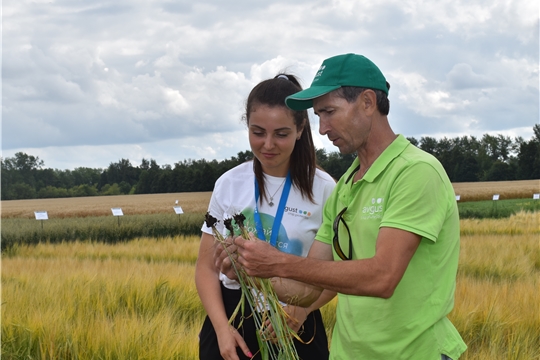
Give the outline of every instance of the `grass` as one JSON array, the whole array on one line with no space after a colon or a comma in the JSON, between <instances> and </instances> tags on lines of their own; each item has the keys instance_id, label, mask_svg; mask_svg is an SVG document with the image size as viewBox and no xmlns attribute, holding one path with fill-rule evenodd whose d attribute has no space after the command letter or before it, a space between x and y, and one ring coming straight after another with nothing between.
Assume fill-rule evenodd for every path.
<instances>
[{"instance_id":1,"label":"grass","mask_svg":"<svg viewBox=\"0 0 540 360\"><path fill-rule=\"evenodd\" d=\"M143 238L117 244L77 241L54 244L18 245L2 255L2 358L10 359L197 359L198 346L197 337L205 314L195 289L194 269L199 243L199 236L176 236L159 239ZM540 249L538 245L540 213L521 212L507 219L461 220L462 236L460 260L457 281L455 308L449 316L463 337L469 348L461 359L467 360L540 359L540 318L538 314L538 281L540 273ZM327 332L331 337L336 299L322 309Z\"/></svg>"},{"instance_id":2,"label":"grass","mask_svg":"<svg viewBox=\"0 0 540 360\"><path fill-rule=\"evenodd\" d=\"M198 237L178 237L160 240L142 239L120 245L114 245L80 242L19 247L2 260L2 357L8 359L174 359L193 359L197 357L198 346L196 340L204 314L193 283L194 267L198 249Z\"/></svg>"},{"instance_id":3,"label":"grass","mask_svg":"<svg viewBox=\"0 0 540 360\"><path fill-rule=\"evenodd\" d=\"M2 261L1 352L4 359L198 359L198 334L205 314L195 289L193 277L199 242L199 236L210 193L185 193L82 198L2 201ZM537 201L532 201L532 193L538 193L538 180L530 182L473 183L469 194L462 192L458 205L462 214L461 227L462 241L454 310L449 316L469 347L462 360L540 359L540 320L538 308L540 264L540 218ZM327 333L331 339L336 299L321 309ZM194 236L179 235L186 231L177 225L191 216ZM49 220L42 222L34 220L34 210L48 210ZM111 207L122 207L125 216L119 219L111 216ZM177 199L185 214L178 216L172 211ZM495 202L490 199L495 192L501 194L501 200ZM159 228L168 228L171 234L160 232ZM496 218L479 219L490 213ZM461 184L453 185L459 194ZM507 191L492 191L503 186ZM507 217L496 219L503 211Z\"/></svg>"},{"instance_id":4,"label":"grass","mask_svg":"<svg viewBox=\"0 0 540 360\"><path fill-rule=\"evenodd\" d=\"M198 235L204 220L204 213L185 213L180 215L170 214L155 214L124 216L120 217L104 216L77 218L57 218L39 221L24 218L20 219L10 218L2 220L1 247L3 252L18 244L56 243L80 240L88 240L109 243L122 242L140 237L150 237L159 238L180 235Z\"/></svg>"},{"instance_id":5,"label":"grass","mask_svg":"<svg viewBox=\"0 0 540 360\"><path fill-rule=\"evenodd\" d=\"M462 232L461 245L460 264L458 272L455 308L450 317L465 340L469 348L463 358L467 360L502 359L540 359L540 322L538 301L540 266L539 227L540 213L521 213L504 220L490 220L462 221ZM522 228L516 233L515 228Z\"/></svg>"},{"instance_id":6,"label":"grass","mask_svg":"<svg viewBox=\"0 0 540 360\"><path fill-rule=\"evenodd\" d=\"M2 220L1 247L2 253L16 244L36 244L41 242L56 243L67 241L86 240L114 243L130 240L140 237L163 237L181 235L198 235L209 203L211 192L200 192L196 193L182 193L110 196L52 199L2 201ZM48 220L35 220L34 211L47 211ZM124 216L113 216L111 208L122 208ZM177 215L172 208L177 205L182 207L183 214Z\"/></svg>"},{"instance_id":7,"label":"grass","mask_svg":"<svg viewBox=\"0 0 540 360\"><path fill-rule=\"evenodd\" d=\"M103 197L6 201L2 202L2 219L1 250L5 251L15 244L36 244L40 242L56 243L66 241L84 240L99 241L110 243L120 242L148 236L158 238L179 235L192 235L199 234L209 198L210 193L183 193L179 194L131 195ZM540 211L540 201L531 198L526 199L490 200L471 202L457 202L461 218L504 218L523 210L528 211ZM35 221L33 213L34 209L49 209L49 220ZM123 207L124 216L114 217L110 211L110 207ZM178 199L185 213L177 216L172 208ZM74 217L75 213L81 216Z\"/></svg>"},{"instance_id":8,"label":"grass","mask_svg":"<svg viewBox=\"0 0 540 360\"><path fill-rule=\"evenodd\" d=\"M531 199L521 199L495 200L488 200L472 202L458 202L458 207L461 219L468 218L506 218L521 211L529 211L531 212L540 211L540 200L535 200Z\"/></svg>"}]
</instances>

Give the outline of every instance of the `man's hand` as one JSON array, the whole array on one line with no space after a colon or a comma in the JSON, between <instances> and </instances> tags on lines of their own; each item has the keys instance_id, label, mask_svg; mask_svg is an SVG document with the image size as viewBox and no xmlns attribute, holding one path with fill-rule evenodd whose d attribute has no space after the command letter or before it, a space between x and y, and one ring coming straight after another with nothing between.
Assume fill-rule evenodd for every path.
<instances>
[{"instance_id":1,"label":"man's hand","mask_svg":"<svg viewBox=\"0 0 540 360\"><path fill-rule=\"evenodd\" d=\"M301 327L306 320L308 315L308 311L307 308L290 305L288 305L283 308L288 315L287 320L287 324L294 332L298 333Z\"/></svg>"},{"instance_id":2,"label":"man's hand","mask_svg":"<svg viewBox=\"0 0 540 360\"><path fill-rule=\"evenodd\" d=\"M234 243L237 247L238 257L238 262L244 269L248 275L263 278L269 278L277 276L277 271L279 267L280 261L286 254L278 250L266 242L258 239L250 232L250 240L243 239L241 236L234 239Z\"/></svg>"},{"instance_id":3,"label":"man's hand","mask_svg":"<svg viewBox=\"0 0 540 360\"><path fill-rule=\"evenodd\" d=\"M286 314L286 322L288 327L296 333L298 334L298 332L306 320L308 315L308 311L307 308L299 307L291 305L283 306L283 310ZM271 324L270 320L266 320L264 331L265 340L266 339L276 344L278 340L274 329Z\"/></svg>"}]
</instances>

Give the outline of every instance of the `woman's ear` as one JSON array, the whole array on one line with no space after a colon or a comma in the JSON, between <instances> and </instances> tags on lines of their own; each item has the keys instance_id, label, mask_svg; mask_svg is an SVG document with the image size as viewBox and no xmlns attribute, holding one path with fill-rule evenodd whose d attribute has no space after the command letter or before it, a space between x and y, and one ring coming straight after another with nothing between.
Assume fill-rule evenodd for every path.
<instances>
[{"instance_id":1,"label":"woman's ear","mask_svg":"<svg viewBox=\"0 0 540 360\"><path fill-rule=\"evenodd\" d=\"M297 141L300 140L301 137L305 127L304 123L301 127L299 127L296 139ZM307 119L303 121L308 121Z\"/></svg>"}]
</instances>

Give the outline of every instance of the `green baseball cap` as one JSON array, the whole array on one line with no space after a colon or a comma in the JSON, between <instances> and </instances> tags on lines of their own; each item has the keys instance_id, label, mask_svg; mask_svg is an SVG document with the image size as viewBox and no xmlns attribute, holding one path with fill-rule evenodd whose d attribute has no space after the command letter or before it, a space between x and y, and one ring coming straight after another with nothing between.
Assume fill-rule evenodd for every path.
<instances>
[{"instance_id":1,"label":"green baseball cap","mask_svg":"<svg viewBox=\"0 0 540 360\"><path fill-rule=\"evenodd\" d=\"M364 56L350 53L336 56L324 60L316 74L314 79L310 87L304 90L289 96L285 99L286 105L293 110L299 111L308 109L313 106L313 99L322 96L343 86L350 86L374 89L384 91L388 96L388 89L385 78L379 68L371 61Z\"/></svg>"}]
</instances>

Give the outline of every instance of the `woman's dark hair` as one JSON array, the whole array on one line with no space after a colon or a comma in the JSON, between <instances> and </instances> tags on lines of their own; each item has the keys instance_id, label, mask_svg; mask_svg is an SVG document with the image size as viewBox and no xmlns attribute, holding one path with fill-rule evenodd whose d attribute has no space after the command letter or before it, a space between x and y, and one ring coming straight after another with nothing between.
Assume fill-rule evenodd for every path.
<instances>
[{"instance_id":1,"label":"woman's dark hair","mask_svg":"<svg viewBox=\"0 0 540 360\"><path fill-rule=\"evenodd\" d=\"M307 111L294 111L285 106L285 97L303 90L295 76L287 74L278 74L272 79L264 80L254 87L247 98L244 118L248 125L250 115L256 106L282 107L290 112L293 116L294 122L298 130L303 128L301 136L299 140L297 140L290 158L289 167L292 183L292 185L299 189L303 197L307 197L312 202L314 201L313 196L313 185L316 168L316 156ZM259 160L255 157L253 160L255 176L259 185L261 200L267 198L262 166Z\"/></svg>"},{"instance_id":2,"label":"woman's dark hair","mask_svg":"<svg viewBox=\"0 0 540 360\"><path fill-rule=\"evenodd\" d=\"M336 94L350 103L355 102L359 95L367 89L367 88L347 86L344 86L335 90ZM380 90L374 89L370 89L376 93L377 108L379 112L383 115L388 115L390 105L389 100L386 93ZM387 88L390 89L390 85L387 81L386 84Z\"/></svg>"}]
</instances>

